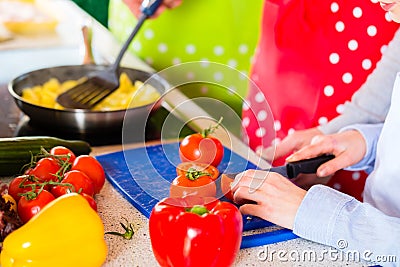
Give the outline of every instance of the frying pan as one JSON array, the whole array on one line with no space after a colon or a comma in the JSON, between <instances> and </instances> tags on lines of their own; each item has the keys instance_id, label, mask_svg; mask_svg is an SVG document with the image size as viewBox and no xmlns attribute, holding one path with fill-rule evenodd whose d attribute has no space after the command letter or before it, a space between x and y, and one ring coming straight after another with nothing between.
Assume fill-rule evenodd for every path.
<instances>
[{"instance_id":1,"label":"frying pan","mask_svg":"<svg viewBox=\"0 0 400 267\"><path fill-rule=\"evenodd\" d=\"M75 80L79 79L91 72L105 69L106 65L70 65L68 66L60 66L36 70L19 76L9 82L8 89L20 110L28 116L33 123L46 129L51 128L68 133L91 134L95 133L100 134L120 130L124 120L133 120L137 128L142 128L146 123L149 114L160 107L159 101L146 105L125 110L105 111L95 111L74 109L60 110L35 105L25 101L21 96L24 88L45 84L51 78L56 78L61 82L72 79ZM161 95L169 89L169 83L156 74L151 73L135 69L120 67L119 73L125 72L129 77L133 81L139 80L153 86Z\"/></svg>"}]
</instances>

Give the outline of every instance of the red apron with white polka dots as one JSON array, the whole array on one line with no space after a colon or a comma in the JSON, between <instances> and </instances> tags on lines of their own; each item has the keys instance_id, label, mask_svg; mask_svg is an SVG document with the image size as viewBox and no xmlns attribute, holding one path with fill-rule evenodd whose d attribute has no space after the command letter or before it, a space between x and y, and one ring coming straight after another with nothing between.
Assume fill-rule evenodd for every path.
<instances>
[{"instance_id":1,"label":"red apron with white polka dots","mask_svg":"<svg viewBox=\"0 0 400 267\"><path fill-rule=\"evenodd\" d=\"M367 0L351 1L342 0L328 1L302 0L268 0L264 4L261 35L251 71L251 78L254 83L250 88L243 110L243 125L251 148L267 147L285 137L290 132L317 126L326 122L340 114L343 103L351 99L352 94L362 85L375 66L387 44L393 37L399 26L389 20L387 14L377 4ZM329 182L330 186L361 199L366 173L339 171ZM273 165L284 164L284 158L273 163ZM272 111L273 118L269 116ZM264 100L268 102L270 109Z\"/></svg>"}]
</instances>

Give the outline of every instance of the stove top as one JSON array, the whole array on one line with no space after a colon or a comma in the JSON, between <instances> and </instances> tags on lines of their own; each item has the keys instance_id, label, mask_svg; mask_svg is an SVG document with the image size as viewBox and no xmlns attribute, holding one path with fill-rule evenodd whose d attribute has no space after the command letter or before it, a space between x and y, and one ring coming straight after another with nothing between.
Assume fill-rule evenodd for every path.
<instances>
[{"instance_id":1,"label":"stove top","mask_svg":"<svg viewBox=\"0 0 400 267\"><path fill-rule=\"evenodd\" d=\"M92 146L102 146L107 145L122 144L122 129L119 129L112 131L97 133L87 133L69 132L65 132L57 131L57 129L52 129L49 127L45 128L41 125L37 125L33 122L27 116L23 116L19 122L16 128L15 132L15 136L51 136L60 138L64 139L75 140L83 140L88 142ZM146 131L146 141L149 141L159 139L160 133L156 129L155 125L149 122Z\"/></svg>"}]
</instances>

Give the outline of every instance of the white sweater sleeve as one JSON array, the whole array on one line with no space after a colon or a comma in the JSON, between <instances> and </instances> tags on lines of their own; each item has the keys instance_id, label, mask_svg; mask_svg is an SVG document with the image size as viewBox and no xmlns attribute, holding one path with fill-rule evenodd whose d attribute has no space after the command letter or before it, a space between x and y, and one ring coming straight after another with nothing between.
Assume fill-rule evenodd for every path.
<instances>
[{"instance_id":1,"label":"white sweater sleeve","mask_svg":"<svg viewBox=\"0 0 400 267\"><path fill-rule=\"evenodd\" d=\"M354 93L350 102L345 102L343 113L324 125L319 126L319 129L325 134L331 134L348 125L358 123L376 123L383 122L387 114L390 105L390 101L394 82L397 74L400 70L400 28L395 34L394 38L388 45L375 69L368 77L365 83L361 86L359 90Z\"/></svg>"}]
</instances>

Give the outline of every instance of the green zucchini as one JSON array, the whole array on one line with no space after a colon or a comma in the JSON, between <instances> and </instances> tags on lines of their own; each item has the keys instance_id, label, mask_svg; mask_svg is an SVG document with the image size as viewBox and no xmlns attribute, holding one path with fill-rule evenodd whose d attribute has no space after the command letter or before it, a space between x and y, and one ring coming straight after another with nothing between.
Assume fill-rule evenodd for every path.
<instances>
[{"instance_id":1,"label":"green zucchini","mask_svg":"<svg viewBox=\"0 0 400 267\"><path fill-rule=\"evenodd\" d=\"M0 177L19 175L23 166L30 163L32 155L34 156L38 154L42 147L48 151L55 146L64 146L73 151L76 156L91 153L91 146L87 142L79 140L68 140L46 136L25 136L27 137L22 137L0 138Z\"/></svg>"}]
</instances>

